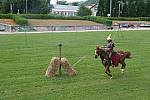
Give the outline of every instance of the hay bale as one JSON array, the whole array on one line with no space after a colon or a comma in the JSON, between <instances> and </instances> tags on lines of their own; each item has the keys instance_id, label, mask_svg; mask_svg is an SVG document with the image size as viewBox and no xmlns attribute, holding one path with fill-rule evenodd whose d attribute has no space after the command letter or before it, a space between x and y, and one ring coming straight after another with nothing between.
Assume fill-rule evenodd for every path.
<instances>
[{"instance_id":1,"label":"hay bale","mask_svg":"<svg viewBox=\"0 0 150 100\"><path fill-rule=\"evenodd\" d=\"M67 59L65 58L61 58L61 62L59 57L52 57L50 64L49 64L45 74L45 76L50 77L51 77L55 76L57 72L60 65L60 63L63 69L64 67L64 71L70 76L76 75L76 71L72 68L71 67Z\"/></svg>"},{"instance_id":2,"label":"hay bale","mask_svg":"<svg viewBox=\"0 0 150 100\"><path fill-rule=\"evenodd\" d=\"M61 61L62 67L63 67L65 72L70 76L76 75L76 71L73 69L66 58L62 58Z\"/></svg>"},{"instance_id":3,"label":"hay bale","mask_svg":"<svg viewBox=\"0 0 150 100\"><path fill-rule=\"evenodd\" d=\"M51 77L55 76L60 64L60 59L57 57L53 57L51 60L50 64L49 64L45 74L45 76L50 77Z\"/></svg>"}]
</instances>

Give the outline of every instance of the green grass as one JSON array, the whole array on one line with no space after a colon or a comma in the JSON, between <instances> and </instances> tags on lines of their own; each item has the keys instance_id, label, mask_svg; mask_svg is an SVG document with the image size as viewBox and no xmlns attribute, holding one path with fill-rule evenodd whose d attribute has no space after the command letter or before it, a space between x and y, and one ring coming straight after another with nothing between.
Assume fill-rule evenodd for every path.
<instances>
[{"instance_id":1,"label":"green grass","mask_svg":"<svg viewBox=\"0 0 150 100\"><path fill-rule=\"evenodd\" d=\"M125 76L121 76L120 68L111 69L114 79L110 81L108 77L104 72L103 66L99 60L94 58L94 49L97 44L101 45L105 44L106 38L110 32L96 32L74 33L63 33L27 34L27 39L25 34L7 35L0 35L0 100L150 100L150 31L128 31L124 32L111 32L116 44L116 49L127 50L131 52L133 58L129 60L126 60L127 66L125 72ZM52 57L58 55L58 44L60 40L63 44L62 50L63 56L67 58L72 65L82 57L85 56L87 57L84 59L73 68L77 71L77 75L73 77L66 76L63 71L62 77L54 77L50 79L45 77L44 75L48 65Z\"/></svg>"}]
</instances>

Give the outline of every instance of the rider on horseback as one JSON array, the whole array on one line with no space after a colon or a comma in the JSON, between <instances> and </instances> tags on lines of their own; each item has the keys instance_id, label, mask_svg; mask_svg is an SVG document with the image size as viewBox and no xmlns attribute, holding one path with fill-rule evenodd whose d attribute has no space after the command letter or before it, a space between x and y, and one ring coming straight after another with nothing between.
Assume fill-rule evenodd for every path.
<instances>
[{"instance_id":1,"label":"rider on horseback","mask_svg":"<svg viewBox=\"0 0 150 100\"><path fill-rule=\"evenodd\" d=\"M105 47L106 51L107 51L109 56L108 56L111 63L112 65L112 60L111 59L113 51L114 53L113 47L114 49L115 45L112 40L111 38L111 34L109 34L109 36L107 38L107 42L108 42Z\"/></svg>"}]
</instances>

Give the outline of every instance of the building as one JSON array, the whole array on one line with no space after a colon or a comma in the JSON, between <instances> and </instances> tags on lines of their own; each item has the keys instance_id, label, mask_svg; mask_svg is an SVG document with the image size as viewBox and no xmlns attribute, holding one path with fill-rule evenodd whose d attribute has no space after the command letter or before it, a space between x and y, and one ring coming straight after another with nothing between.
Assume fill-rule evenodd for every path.
<instances>
[{"instance_id":1,"label":"building","mask_svg":"<svg viewBox=\"0 0 150 100\"><path fill-rule=\"evenodd\" d=\"M55 4L54 6L53 4L52 13L56 15L67 16L76 16L79 9L79 6L65 5L59 5ZM86 6L84 6L90 9L91 9L92 13L92 16L96 16L97 10L97 6L99 5L95 4L91 4L93 5Z\"/></svg>"},{"instance_id":2,"label":"building","mask_svg":"<svg viewBox=\"0 0 150 100\"><path fill-rule=\"evenodd\" d=\"M67 16L76 16L79 9L79 6L65 5L56 5L58 4L54 5L53 4L52 13L56 15Z\"/></svg>"}]
</instances>

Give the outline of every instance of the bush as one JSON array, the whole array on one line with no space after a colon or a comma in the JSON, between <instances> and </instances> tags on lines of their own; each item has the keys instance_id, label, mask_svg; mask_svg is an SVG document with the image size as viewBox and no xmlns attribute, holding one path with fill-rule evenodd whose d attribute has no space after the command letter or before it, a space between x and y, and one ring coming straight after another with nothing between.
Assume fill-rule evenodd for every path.
<instances>
[{"instance_id":1,"label":"bush","mask_svg":"<svg viewBox=\"0 0 150 100\"><path fill-rule=\"evenodd\" d=\"M17 24L22 25L27 25L28 23L27 19L18 15L16 15L12 14L11 16L11 20L12 18Z\"/></svg>"},{"instance_id":2,"label":"bush","mask_svg":"<svg viewBox=\"0 0 150 100\"><path fill-rule=\"evenodd\" d=\"M83 5L80 5L79 10L77 13L78 16L88 16L92 15L92 13L91 9L88 8Z\"/></svg>"}]
</instances>

